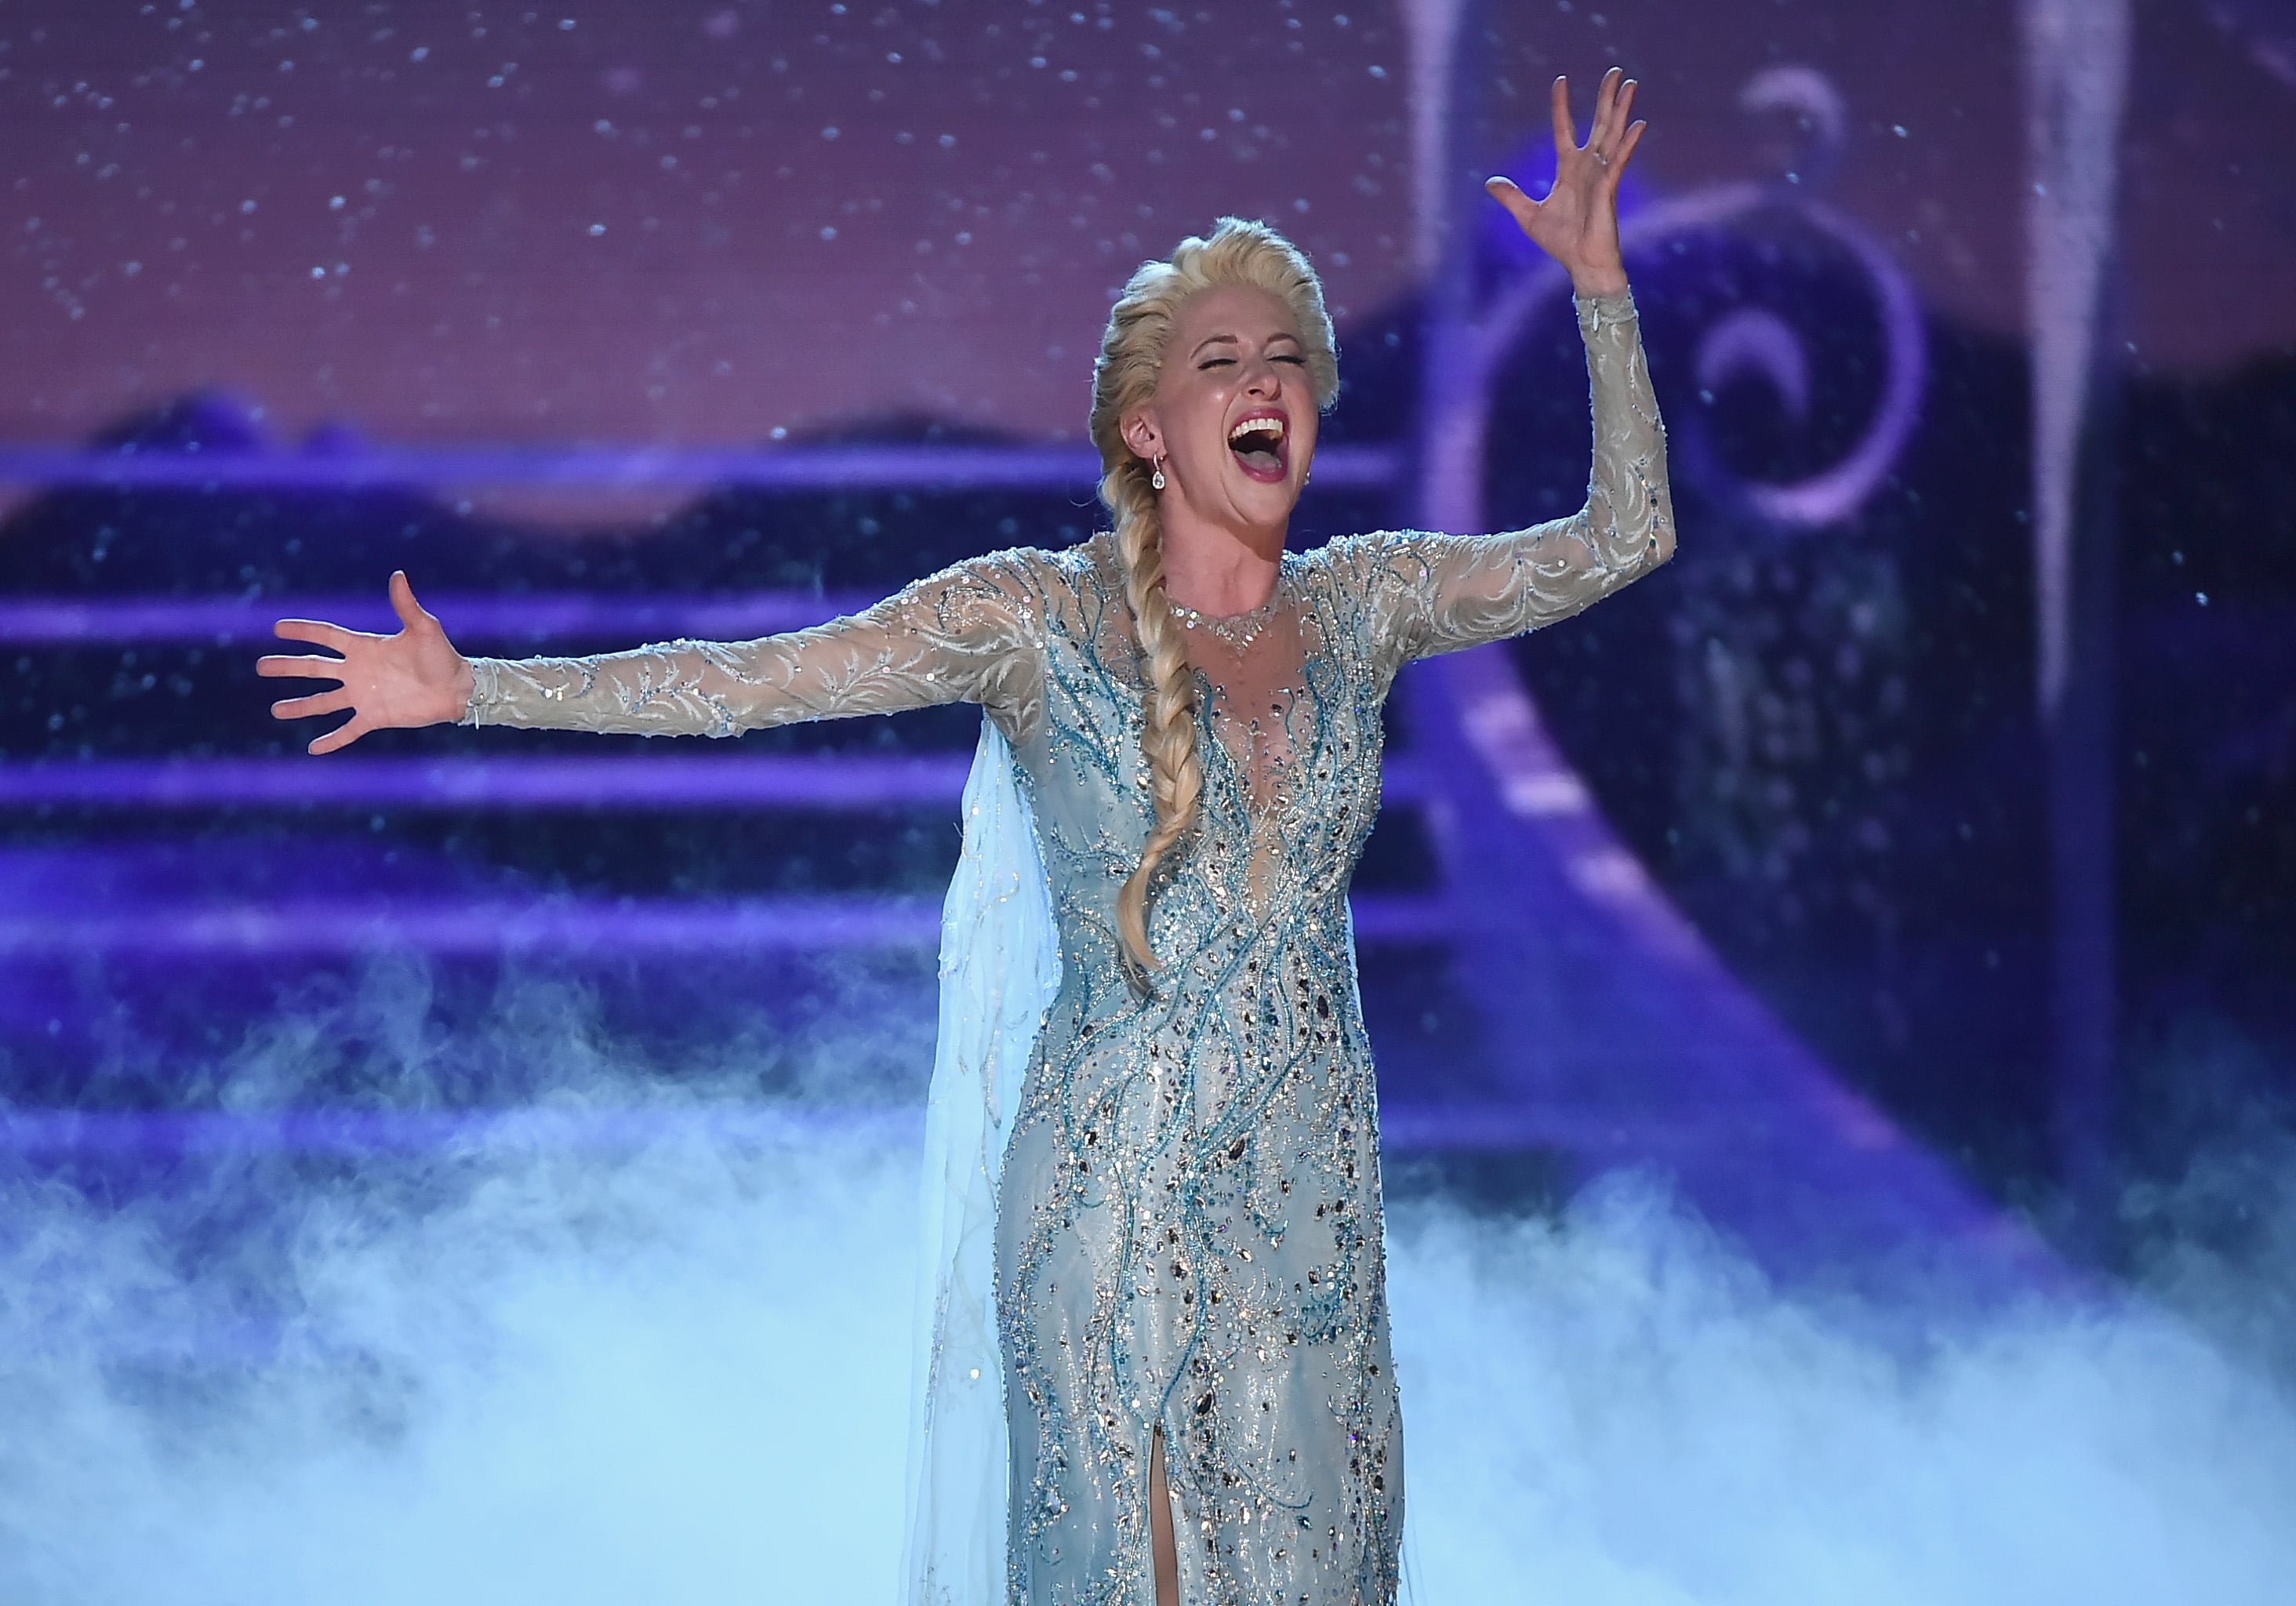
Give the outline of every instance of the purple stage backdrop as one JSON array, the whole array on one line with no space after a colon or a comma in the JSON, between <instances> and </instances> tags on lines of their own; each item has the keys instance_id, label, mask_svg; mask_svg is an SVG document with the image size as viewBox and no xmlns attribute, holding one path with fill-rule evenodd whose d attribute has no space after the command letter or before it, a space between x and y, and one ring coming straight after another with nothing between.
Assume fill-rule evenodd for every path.
<instances>
[{"instance_id":1,"label":"purple stage backdrop","mask_svg":"<svg viewBox=\"0 0 2296 1606\"><path fill-rule=\"evenodd\" d=\"M1415 281L1407 29L1391 4L283 4L9 0L0 11L0 135L8 225L0 255L0 440L68 444L137 406L212 384L237 392L283 438L333 427L385 443L732 445L904 409L1049 440L1080 435L1089 361L1111 290L1138 260L1228 212L1274 219L1311 252L1326 280L1341 338ZM1646 189L1674 192L1791 167L1794 119L1749 116L1739 102L1751 76L1780 66L1816 69L1838 92L1839 170L1807 176L1897 254L1932 307L1986 330L2023 328L2023 126L2014 8L2005 0L1852 6L1751 0L1528 0L1489 7L1480 150L1536 146L1551 77L1567 71L1586 88L1614 60L1638 75L1656 131L1636 160ZM2283 266L2296 254L2285 25L2266 6L2183 1L2139 7L2127 155L2128 339L2161 368L2221 370L2296 337ZM557 517L607 518L644 504L589 492L524 502Z\"/></svg>"}]
</instances>

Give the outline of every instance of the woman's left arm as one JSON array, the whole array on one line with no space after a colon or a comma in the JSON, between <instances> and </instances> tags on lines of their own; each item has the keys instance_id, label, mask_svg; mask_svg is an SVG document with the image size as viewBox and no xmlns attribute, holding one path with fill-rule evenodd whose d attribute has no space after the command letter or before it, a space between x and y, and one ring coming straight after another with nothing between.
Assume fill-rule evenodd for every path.
<instances>
[{"instance_id":1,"label":"woman's left arm","mask_svg":"<svg viewBox=\"0 0 2296 1606\"><path fill-rule=\"evenodd\" d=\"M1493 178L1488 187L1532 239L1569 272L1587 358L1593 411L1593 464L1587 503L1574 514L1536 526L1488 536L1410 535L1382 542L1394 650L1399 659L1431 655L1516 635L1573 614L1671 558L1676 542L1662 424L1649 378L1636 308L1624 273L1615 215L1619 177L1646 125L1627 120L1636 86L1613 68L1602 83L1587 144L1577 143L1564 79L1554 82L1554 108L1558 159L1555 183L1544 201L1532 201L1508 179Z\"/></svg>"},{"instance_id":2,"label":"woman's left arm","mask_svg":"<svg viewBox=\"0 0 2296 1606\"><path fill-rule=\"evenodd\" d=\"M1675 550L1675 527L1667 472L1664 430L1651 388L1631 295L1576 298L1592 389L1594 452L1588 500L1576 513L1536 526L1485 536L1418 535L1394 539L1384 556L1403 606L1394 622L1400 658L1426 657L1517 635L1574 614L1668 561Z\"/></svg>"}]
</instances>

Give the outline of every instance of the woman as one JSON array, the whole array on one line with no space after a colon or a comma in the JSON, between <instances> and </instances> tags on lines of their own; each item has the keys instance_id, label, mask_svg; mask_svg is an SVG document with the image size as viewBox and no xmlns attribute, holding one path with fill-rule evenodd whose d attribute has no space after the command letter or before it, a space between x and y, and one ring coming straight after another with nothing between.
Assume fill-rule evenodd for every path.
<instances>
[{"instance_id":1,"label":"woman","mask_svg":"<svg viewBox=\"0 0 2296 1606\"><path fill-rule=\"evenodd\" d=\"M1635 85L1604 78L1587 145L1576 144L1563 80L1554 86L1559 172L1544 202L1496 178L1491 193L1572 276L1593 382L1595 466L1587 506L1566 520L1497 536L1374 535L1292 555L1284 539L1337 380L1334 340L1313 270L1272 230L1232 218L1135 274L1112 312L1097 365L1091 423L1113 529L1064 552L1007 551L965 561L848 619L743 644L677 643L580 660L465 660L395 574L390 593L406 629L386 639L298 620L277 629L342 655L263 659L262 674L334 678L341 688L278 702L281 717L351 710L311 751L334 751L371 729L446 722L723 735L768 725L975 701L987 713L944 953L944 1008L932 1119L953 1147L931 1364L922 1498L913 1509L911 1586L922 1600L1009 1599L1073 1606L1392 1602L1402 1530L1402 1453L1386 1313L1372 1057L1358 1011L1346 888L1379 803L1382 700L1405 661L1513 635L1572 613L1669 559L1674 541L1661 435L1618 246L1615 191L1644 125L1627 122ZM947 1444L964 1409L988 1400L1010 1479L986 1501ZM996 1339L982 1364L965 1364L966 1255L978 1282L993 1257ZM1029 959L1028 907L1049 894L1048 952ZM1002 1543L967 1545L987 1521Z\"/></svg>"}]
</instances>

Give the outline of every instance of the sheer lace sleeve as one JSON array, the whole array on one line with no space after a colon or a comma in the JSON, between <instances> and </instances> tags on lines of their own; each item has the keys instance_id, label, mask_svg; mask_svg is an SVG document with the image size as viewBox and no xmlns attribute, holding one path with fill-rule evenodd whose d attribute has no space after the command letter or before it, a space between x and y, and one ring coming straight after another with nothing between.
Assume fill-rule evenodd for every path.
<instances>
[{"instance_id":1,"label":"sheer lace sleeve","mask_svg":"<svg viewBox=\"0 0 2296 1606\"><path fill-rule=\"evenodd\" d=\"M1664 430L1651 387L1632 296L1578 299L1576 305L1591 379L1594 449L1588 502L1572 515L1521 529L1481 536L1405 533L1367 538L1357 547L1355 564L1391 664L1505 638L1570 616L1666 561L1674 553L1675 532L1666 463Z\"/></svg>"},{"instance_id":2,"label":"sheer lace sleeve","mask_svg":"<svg viewBox=\"0 0 2296 1606\"><path fill-rule=\"evenodd\" d=\"M476 683L462 723L651 734L734 735L745 730L808 720L886 713L951 701L980 702L1015 739L1031 733L1041 717L1044 672L1038 596L1025 554L1016 552L965 561L854 615L809 628L742 643L675 642L589 657L472 660Z\"/></svg>"}]
</instances>

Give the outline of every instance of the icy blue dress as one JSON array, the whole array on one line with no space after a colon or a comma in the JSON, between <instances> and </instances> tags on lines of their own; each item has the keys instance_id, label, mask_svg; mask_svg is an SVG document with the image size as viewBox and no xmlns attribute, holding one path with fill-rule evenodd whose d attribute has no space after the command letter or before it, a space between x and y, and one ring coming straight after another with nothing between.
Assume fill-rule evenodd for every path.
<instances>
[{"instance_id":1,"label":"icy blue dress","mask_svg":"<svg viewBox=\"0 0 2296 1606\"><path fill-rule=\"evenodd\" d=\"M1016 549L967 561L848 619L748 643L677 643L585 659L480 660L468 722L721 736L770 725L971 700L988 717L967 799L966 850L947 904L927 1192L929 1277L906 1587L931 1606L1152 1606L1147 1477L1153 1436L1162 1432L1185 1599L1193 1606L1387 1606L1397 1592L1404 1459L1387 1321L1374 1061L1359 1010L1347 887L1380 803L1383 701L1405 662L1520 633L1570 615L1665 561L1674 546L1663 444L1630 298L1578 302L1592 378L1595 452L1587 505L1564 520L1492 536L1372 534L1285 558L1274 596L1256 616L1189 633L1205 779L1202 823L1159 881L1149 928L1162 968L1144 996L1120 965L1114 901L1152 823L1137 655L1113 539L1103 533L1062 553Z\"/></svg>"}]
</instances>

